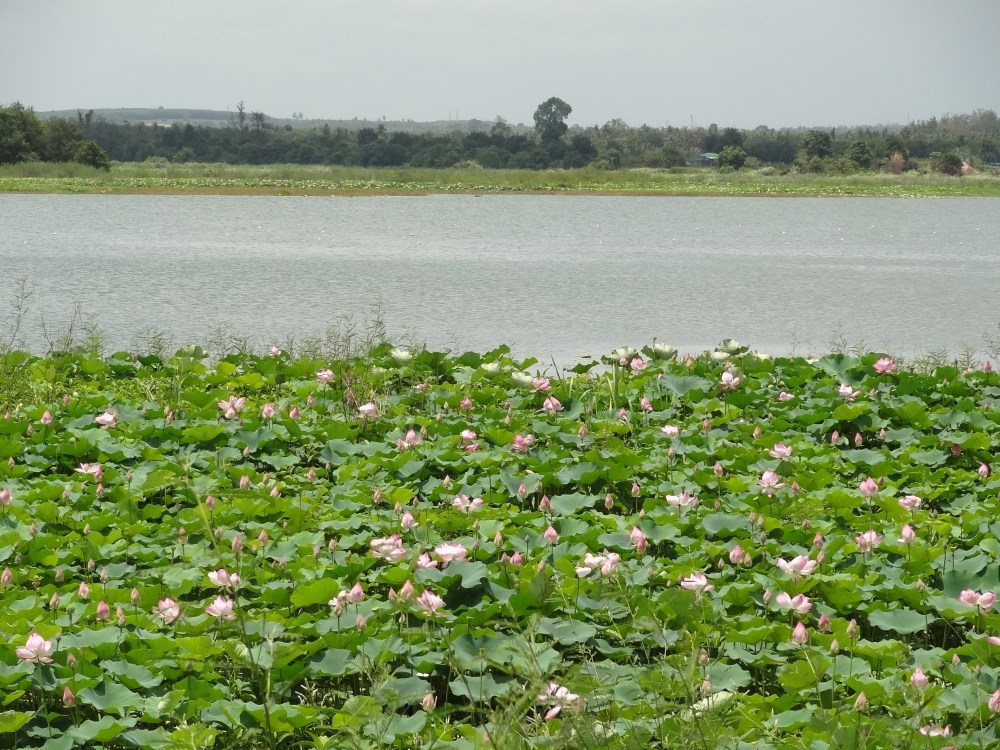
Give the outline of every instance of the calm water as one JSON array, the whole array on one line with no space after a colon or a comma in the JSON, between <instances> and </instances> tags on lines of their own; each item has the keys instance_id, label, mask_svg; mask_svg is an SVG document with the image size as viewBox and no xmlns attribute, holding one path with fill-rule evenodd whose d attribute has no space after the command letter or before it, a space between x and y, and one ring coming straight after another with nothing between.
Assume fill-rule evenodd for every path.
<instances>
[{"instance_id":1,"label":"calm water","mask_svg":"<svg viewBox=\"0 0 1000 750\"><path fill-rule=\"evenodd\" d=\"M27 278L35 292L25 334L32 349L44 350L41 322L52 332L65 326L75 302L95 318L111 349L135 347L140 335L153 330L169 334L175 343L204 342L213 326L224 324L265 344L319 331L343 315L369 319L376 304L396 339L425 341L430 347L486 350L505 342L519 354L563 363L624 345L640 346L656 339L698 352L729 336L771 353L826 351L835 334L898 354L983 344L985 336L1000 334L1000 202L992 199L793 199L486 196L334 198L179 196L36 196L0 195L0 291L10 297L16 279Z\"/></svg>"}]
</instances>

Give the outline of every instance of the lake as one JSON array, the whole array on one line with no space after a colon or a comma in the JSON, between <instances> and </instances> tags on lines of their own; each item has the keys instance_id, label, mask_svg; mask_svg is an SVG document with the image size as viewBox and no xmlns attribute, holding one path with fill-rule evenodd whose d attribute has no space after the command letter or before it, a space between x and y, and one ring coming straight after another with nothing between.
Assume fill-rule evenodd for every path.
<instances>
[{"instance_id":1,"label":"lake","mask_svg":"<svg viewBox=\"0 0 1000 750\"><path fill-rule=\"evenodd\" d=\"M22 334L31 350L45 351L45 335L65 330L76 302L104 333L109 350L135 348L152 330L165 334L176 344L205 342L212 328L223 325L264 345L318 333L344 315L370 321L377 307L393 338L440 348L486 350L507 342L517 354L565 364L624 345L639 347L655 339L695 353L730 336L766 352L803 354L828 351L834 339L899 354L982 347L987 337L1000 337L1000 204L995 199L741 198L534 196L329 197L0 195L0 291L11 297L17 279L26 278L34 294ZM12 319L6 307L0 317L0 329Z\"/></svg>"}]
</instances>

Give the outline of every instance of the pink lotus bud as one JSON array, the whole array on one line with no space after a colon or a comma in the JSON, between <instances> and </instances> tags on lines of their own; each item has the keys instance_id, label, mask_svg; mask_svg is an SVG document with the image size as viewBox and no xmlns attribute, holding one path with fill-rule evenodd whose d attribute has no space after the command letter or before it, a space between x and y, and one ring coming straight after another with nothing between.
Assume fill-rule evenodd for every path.
<instances>
[{"instance_id":1,"label":"pink lotus bud","mask_svg":"<svg viewBox=\"0 0 1000 750\"><path fill-rule=\"evenodd\" d=\"M276 483L272 488L269 494L273 498L280 497L280 489Z\"/></svg>"},{"instance_id":2,"label":"pink lotus bud","mask_svg":"<svg viewBox=\"0 0 1000 750\"><path fill-rule=\"evenodd\" d=\"M79 597L84 600L88 600L90 591L86 583L87 582L81 582L77 592Z\"/></svg>"},{"instance_id":3,"label":"pink lotus bud","mask_svg":"<svg viewBox=\"0 0 1000 750\"><path fill-rule=\"evenodd\" d=\"M870 477L869 477L859 484L859 489L863 498L871 498L878 494L878 486L874 480Z\"/></svg>"},{"instance_id":4,"label":"pink lotus bud","mask_svg":"<svg viewBox=\"0 0 1000 750\"><path fill-rule=\"evenodd\" d=\"M863 438L860 432L856 432L854 439L854 443L855 447L861 447L863 444ZM864 695L863 693L860 695Z\"/></svg>"},{"instance_id":5,"label":"pink lotus bud","mask_svg":"<svg viewBox=\"0 0 1000 750\"><path fill-rule=\"evenodd\" d=\"M798 622L792 632L791 640L798 645L804 645L808 640L808 633L802 622Z\"/></svg>"},{"instance_id":6,"label":"pink lotus bud","mask_svg":"<svg viewBox=\"0 0 1000 750\"><path fill-rule=\"evenodd\" d=\"M989 476L990 472L990 467L985 463L981 463L978 469L978 473L980 477L985 478Z\"/></svg>"},{"instance_id":7,"label":"pink lotus bud","mask_svg":"<svg viewBox=\"0 0 1000 750\"><path fill-rule=\"evenodd\" d=\"M752 435L755 440L760 438L762 433L760 426L756 426L752 434Z\"/></svg>"},{"instance_id":8,"label":"pink lotus bud","mask_svg":"<svg viewBox=\"0 0 1000 750\"><path fill-rule=\"evenodd\" d=\"M130 593L130 600L133 606L137 606L140 601L140 595L139 590L135 587L133 587Z\"/></svg>"},{"instance_id":9,"label":"pink lotus bud","mask_svg":"<svg viewBox=\"0 0 1000 750\"><path fill-rule=\"evenodd\" d=\"M418 525L413 515L409 510L402 515L400 523L403 530L410 530L414 528Z\"/></svg>"},{"instance_id":10,"label":"pink lotus bud","mask_svg":"<svg viewBox=\"0 0 1000 750\"><path fill-rule=\"evenodd\" d=\"M232 551L238 553L242 551L244 545L242 537L239 533L235 533L231 541L231 547Z\"/></svg>"},{"instance_id":11,"label":"pink lotus bud","mask_svg":"<svg viewBox=\"0 0 1000 750\"><path fill-rule=\"evenodd\" d=\"M295 421L299 421L301 417L301 412L299 407L295 406L290 409L289 414L289 418Z\"/></svg>"},{"instance_id":12,"label":"pink lotus bud","mask_svg":"<svg viewBox=\"0 0 1000 750\"><path fill-rule=\"evenodd\" d=\"M831 444L835 444L840 440L840 436L838 431L834 430L831 434L830 439Z\"/></svg>"},{"instance_id":13,"label":"pink lotus bud","mask_svg":"<svg viewBox=\"0 0 1000 750\"><path fill-rule=\"evenodd\" d=\"M957 667L961 664L961 660L957 652L953 654L951 661L952 665Z\"/></svg>"},{"instance_id":14,"label":"pink lotus bud","mask_svg":"<svg viewBox=\"0 0 1000 750\"><path fill-rule=\"evenodd\" d=\"M605 497L604 505L607 510L611 510L614 506L614 500L611 494L607 493Z\"/></svg>"},{"instance_id":15,"label":"pink lotus bud","mask_svg":"<svg viewBox=\"0 0 1000 750\"><path fill-rule=\"evenodd\" d=\"M724 472L722 464L717 460L713 468L713 472L716 477L722 477Z\"/></svg>"},{"instance_id":16,"label":"pink lotus bud","mask_svg":"<svg viewBox=\"0 0 1000 750\"><path fill-rule=\"evenodd\" d=\"M37 536L38 530L37 524L33 522L29 527L29 534L33 537Z\"/></svg>"},{"instance_id":17,"label":"pink lotus bud","mask_svg":"<svg viewBox=\"0 0 1000 750\"><path fill-rule=\"evenodd\" d=\"M865 710L867 706L867 697L863 691L858 694L853 707L854 711L861 712Z\"/></svg>"},{"instance_id":18,"label":"pink lotus bud","mask_svg":"<svg viewBox=\"0 0 1000 750\"><path fill-rule=\"evenodd\" d=\"M515 567L520 567L523 563L523 559L521 553L517 550L510 558L510 564Z\"/></svg>"},{"instance_id":19,"label":"pink lotus bud","mask_svg":"<svg viewBox=\"0 0 1000 750\"><path fill-rule=\"evenodd\" d=\"M630 535L630 541L636 549L639 554L645 554L648 544L647 538L643 531L636 526L632 528Z\"/></svg>"},{"instance_id":20,"label":"pink lotus bud","mask_svg":"<svg viewBox=\"0 0 1000 750\"><path fill-rule=\"evenodd\" d=\"M738 543L729 553L729 559L732 564L737 565L741 563L743 559L744 551Z\"/></svg>"},{"instance_id":21,"label":"pink lotus bud","mask_svg":"<svg viewBox=\"0 0 1000 750\"><path fill-rule=\"evenodd\" d=\"M765 606L769 605L771 601L772 597L772 593L770 589L766 589L763 593L762 600Z\"/></svg>"},{"instance_id":22,"label":"pink lotus bud","mask_svg":"<svg viewBox=\"0 0 1000 750\"><path fill-rule=\"evenodd\" d=\"M261 529L257 539L259 545L262 547L266 546L268 542L268 536L265 530Z\"/></svg>"},{"instance_id":23,"label":"pink lotus bud","mask_svg":"<svg viewBox=\"0 0 1000 750\"><path fill-rule=\"evenodd\" d=\"M559 536L558 532L554 529L552 525L550 524L543 533L543 537L546 542L550 544L555 544L559 541Z\"/></svg>"},{"instance_id":24,"label":"pink lotus bud","mask_svg":"<svg viewBox=\"0 0 1000 750\"><path fill-rule=\"evenodd\" d=\"M362 601L365 595L360 583L355 583L348 595L348 598L351 603L358 603Z\"/></svg>"},{"instance_id":25,"label":"pink lotus bud","mask_svg":"<svg viewBox=\"0 0 1000 750\"><path fill-rule=\"evenodd\" d=\"M64 570L60 568L55 571L55 581L58 583L62 583L64 580Z\"/></svg>"},{"instance_id":26,"label":"pink lotus bud","mask_svg":"<svg viewBox=\"0 0 1000 750\"><path fill-rule=\"evenodd\" d=\"M77 658L73 652L69 652L67 656L66 662L68 667L72 669L75 669L77 662Z\"/></svg>"},{"instance_id":27,"label":"pink lotus bud","mask_svg":"<svg viewBox=\"0 0 1000 750\"><path fill-rule=\"evenodd\" d=\"M550 499L544 495L539 502L539 510L543 512L550 512L552 508Z\"/></svg>"},{"instance_id":28,"label":"pink lotus bud","mask_svg":"<svg viewBox=\"0 0 1000 750\"><path fill-rule=\"evenodd\" d=\"M251 481L248 475L242 475L239 481L239 487L241 490L245 490L249 489L251 485Z\"/></svg>"},{"instance_id":29,"label":"pink lotus bud","mask_svg":"<svg viewBox=\"0 0 1000 750\"><path fill-rule=\"evenodd\" d=\"M357 630L362 632L365 628L367 623L365 617L359 612L356 617L355 624Z\"/></svg>"},{"instance_id":30,"label":"pink lotus bud","mask_svg":"<svg viewBox=\"0 0 1000 750\"><path fill-rule=\"evenodd\" d=\"M585 424L581 424L578 430L577 434L580 439L584 439L587 436L588 432L587 428Z\"/></svg>"},{"instance_id":31,"label":"pink lotus bud","mask_svg":"<svg viewBox=\"0 0 1000 750\"><path fill-rule=\"evenodd\" d=\"M525 498L527 494L527 490L526 486L523 482L520 483L516 494L520 498Z\"/></svg>"},{"instance_id":32,"label":"pink lotus bud","mask_svg":"<svg viewBox=\"0 0 1000 750\"><path fill-rule=\"evenodd\" d=\"M822 632L826 632L830 629L831 623L829 617L824 613L819 616L817 627Z\"/></svg>"},{"instance_id":33,"label":"pink lotus bud","mask_svg":"<svg viewBox=\"0 0 1000 750\"><path fill-rule=\"evenodd\" d=\"M9 506L11 502L11 494L8 488L2 488L0 491L0 506Z\"/></svg>"},{"instance_id":34,"label":"pink lotus bud","mask_svg":"<svg viewBox=\"0 0 1000 750\"><path fill-rule=\"evenodd\" d=\"M446 489L450 489L452 486L452 481L449 475L446 474L441 483Z\"/></svg>"},{"instance_id":35,"label":"pink lotus bud","mask_svg":"<svg viewBox=\"0 0 1000 750\"><path fill-rule=\"evenodd\" d=\"M910 679L910 684L915 688L919 690L924 688L930 683L927 677L920 667L916 667L913 672Z\"/></svg>"},{"instance_id":36,"label":"pink lotus bud","mask_svg":"<svg viewBox=\"0 0 1000 750\"><path fill-rule=\"evenodd\" d=\"M797 495L801 493L801 488L797 481L793 480L790 486L790 489L793 495Z\"/></svg>"},{"instance_id":37,"label":"pink lotus bud","mask_svg":"<svg viewBox=\"0 0 1000 750\"><path fill-rule=\"evenodd\" d=\"M178 540L181 545L186 544L188 540L186 529L182 525L178 530Z\"/></svg>"},{"instance_id":38,"label":"pink lotus bud","mask_svg":"<svg viewBox=\"0 0 1000 750\"><path fill-rule=\"evenodd\" d=\"M47 425L51 424L53 420L53 417L50 411L46 410L43 414L41 418L42 424Z\"/></svg>"},{"instance_id":39,"label":"pink lotus bud","mask_svg":"<svg viewBox=\"0 0 1000 750\"><path fill-rule=\"evenodd\" d=\"M103 621L107 620L110 615L110 609L106 602L102 600L97 606L96 612L96 616L98 620Z\"/></svg>"},{"instance_id":40,"label":"pink lotus bud","mask_svg":"<svg viewBox=\"0 0 1000 750\"><path fill-rule=\"evenodd\" d=\"M750 552L745 552L741 562L743 566L748 567L752 566L753 560Z\"/></svg>"},{"instance_id":41,"label":"pink lotus bud","mask_svg":"<svg viewBox=\"0 0 1000 750\"><path fill-rule=\"evenodd\" d=\"M429 692L421 699L421 705L424 710L428 712L433 711L438 703L433 692Z\"/></svg>"},{"instance_id":42,"label":"pink lotus bud","mask_svg":"<svg viewBox=\"0 0 1000 750\"><path fill-rule=\"evenodd\" d=\"M849 638L854 638L858 635L859 627L856 618L852 618L849 623L846 631Z\"/></svg>"},{"instance_id":43,"label":"pink lotus bud","mask_svg":"<svg viewBox=\"0 0 1000 750\"><path fill-rule=\"evenodd\" d=\"M495 535L493 542L496 547L500 547L503 543L503 535L499 530Z\"/></svg>"},{"instance_id":44,"label":"pink lotus bud","mask_svg":"<svg viewBox=\"0 0 1000 750\"><path fill-rule=\"evenodd\" d=\"M60 602L60 598L58 592L54 592L51 597L49 603L50 610L54 610L58 609Z\"/></svg>"},{"instance_id":45,"label":"pink lotus bud","mask_svg":"<svg viewBox=\"0 0 1000 750\"><path fill-rule=\"evenodd\" d=\"M636 482L634 482L631 489L631 496L635 498L639 497L641 492L639 484Z\"/></svg>"},{"instance_id":46,"label":"pink lotus bud","mask_svg":"<svg viewBox=\"0 0 1000 750\"><path fill-rule=\"evenodd\" d=\"M120 605L116 607L116 621L119 627L124 627L126 620L126 616L123 609Z\"/></svg>"},{"instance_id":47,"label":"pink lotus bud","mask_svg":"<svg viewBox=\"0 0 1000 750\"><path fill-rule=\"evenodd\" d=\"M306 476L308 482L313 483L317 480L317 474L314 468L310 468Z\"/></svg>"},{"instance_id":48,"label":"pink lotus bud","mask_svg":"<svg viewBox=\"0 0 1000 750\"><path fill-rule=\"evenodd\" d=\"M73 692L69 686L65 686L63 692L62 696L62 700L64 707L69 708L75 706L76 702L75 696Z\"/></svg>"},{"instance_id":49,"label":"pink lotus bud","mask_svg":"<svg viewBox=\"0 0 1000 750\"><path fill-rule=\"evenodd\" d=\"M106 566L101 568L99 575L100 581L105 584L110 580L110 575Z\"/></svg>"}]
</instances>

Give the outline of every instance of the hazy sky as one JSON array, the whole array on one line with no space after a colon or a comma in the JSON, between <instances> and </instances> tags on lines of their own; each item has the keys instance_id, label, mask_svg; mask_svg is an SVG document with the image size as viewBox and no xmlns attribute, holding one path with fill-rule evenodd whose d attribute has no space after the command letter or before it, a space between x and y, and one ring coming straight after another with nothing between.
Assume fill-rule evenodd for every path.
<instances>
[{"instance_id":1,"label":"hazy sky","mask_svg":"<svg viewBox=\"0 0 1000 750\"><path fill-rule=\"evenodd\" d=\"M478 119L531 123L536 105L553 95L573 106L569 124L594 125L619 117L634 125L798 126L892 123L984 108L1000 110L1000 0L649 0L59 0L0 0L0 104L19 100L37 110L159 106L227 110L243 99L248 109L283 118L300 111L308 118Z\"/></svg>"}]
</instances>

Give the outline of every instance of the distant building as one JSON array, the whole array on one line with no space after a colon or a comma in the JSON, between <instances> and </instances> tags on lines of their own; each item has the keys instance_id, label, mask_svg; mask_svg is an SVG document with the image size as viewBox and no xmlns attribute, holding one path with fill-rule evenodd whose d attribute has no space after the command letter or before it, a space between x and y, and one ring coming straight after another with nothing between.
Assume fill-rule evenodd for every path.
<instances>
[{"instance_id":1,"label":"distant building","mask_svg":"<svg viewBox=\"0 0 1000 750\"><path fill-rule=\"evenodd\" d=\"M705 152L698 156L699 165L713 167L717 165L718 153L712 152Z\"/></svg>"}]
</instances>

